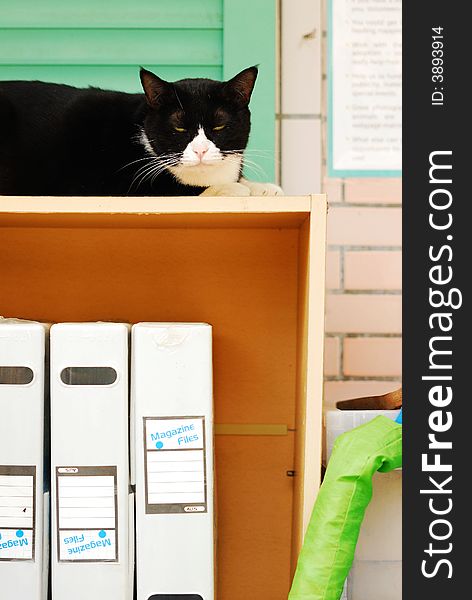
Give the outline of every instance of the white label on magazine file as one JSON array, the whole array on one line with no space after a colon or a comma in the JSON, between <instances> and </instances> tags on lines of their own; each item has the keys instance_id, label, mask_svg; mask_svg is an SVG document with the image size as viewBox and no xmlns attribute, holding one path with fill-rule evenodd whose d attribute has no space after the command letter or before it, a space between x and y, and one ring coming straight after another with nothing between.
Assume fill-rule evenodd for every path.
<instances>
[{"instance_id":1,"label":"white label on magazine file","mask_svg":"<svg viewBox=\"0 0 472 600\"><path fill-rule=\"evenodd\" d=\"M146 513L193 513L206 512L205 421L204 417L166 417L158 418L148 417L144 419L146 499Z\"/></svg>"},{"instance_id":2,"label":"white label on magazine file","mask_svg":"<svg viewBox=\"0 0 472 600\"><path fill-rule=\"evenodd\" d=\"M36 466L9 466L1 465L0 470L0 561L25 560L34 560L35 486Z\"/></svg>"},{"instance_id":3,"label":"white label on magazine file","mask_svg":"<svg viewBox=\"0 0 472 600\"><path fill-rule=\"evenodd\" d=\"M117 508L116 489L117 471L116 467L59 467L56 469L57 485L58 557L60 561L117 561Z\"/></svg>"}]
</instances>

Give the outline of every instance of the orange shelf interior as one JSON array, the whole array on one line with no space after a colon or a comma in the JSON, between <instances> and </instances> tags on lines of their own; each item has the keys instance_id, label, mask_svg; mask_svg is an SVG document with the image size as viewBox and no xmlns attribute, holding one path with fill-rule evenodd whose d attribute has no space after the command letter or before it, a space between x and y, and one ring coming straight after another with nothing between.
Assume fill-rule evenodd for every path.
<instances>
[{"instance_id":1,"label":"orange shelf interior","mask_svg":"<svg viewBox=\"0 0 472 600\"><path fill-rule=\"evenodd\" d=\"M0 315L45 321L195 321L213 324L214 338L215 423L236 424L287 424L288 435L220 435L216 436L218 596L221 600L286 600L290 586L294 485L294 479L286 474L294 468L297 367L297 333L300 254L306 250L300 239L300 226L308 214L288 214L249 219L244 227L237 217L219 220L216 227L210 216L201 220L170 217L156 225L150 217L145 226L136 227L139 216L96 217L92 222L83 217L72 226L69 217L21 216L3 220L0 230L0 247L2 257Z\"/></svg>"}]
</instances>

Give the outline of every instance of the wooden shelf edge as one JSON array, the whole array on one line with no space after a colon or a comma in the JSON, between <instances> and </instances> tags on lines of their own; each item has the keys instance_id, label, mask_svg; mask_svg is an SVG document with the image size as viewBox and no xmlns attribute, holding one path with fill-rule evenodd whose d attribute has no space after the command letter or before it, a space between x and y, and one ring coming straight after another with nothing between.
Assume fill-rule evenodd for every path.
<instances>
[{"instance_id":1,"label":"wooden shelf edge","mask_svg":"<svg viewBox=\"0 0 472 600\"><path fill-rule=\"evenodd\" d=\"M310 213L312 200L318 196L305 196L257 197L154 197L42 197L16 196L0 196L0 213L27 214L176 214L188 213L192 214L225 213L237 214L254 213Z\"/></svg>"}]
</instances>

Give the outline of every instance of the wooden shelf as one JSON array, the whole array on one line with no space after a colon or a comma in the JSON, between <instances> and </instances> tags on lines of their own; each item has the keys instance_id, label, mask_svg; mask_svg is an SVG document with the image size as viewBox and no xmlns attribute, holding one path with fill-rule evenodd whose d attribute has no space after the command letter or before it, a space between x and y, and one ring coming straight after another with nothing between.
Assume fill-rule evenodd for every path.
<instances>
[{"instance_id":1,"label":"wooden shelf","mask_svg":"<svg viewBox=\"0 0 472 600\"><path fill-rule=\"evenodd\" d=\"M249 597L261 600L286 600L293 570L320 481L322 412L326 198L321 196L261 198L52 198L0 197L0 250L2 258L2 292L0 298L0 315L49 321L192 321L212 323L214 336L215 423L224 424L215 439L218 513L218 597L222 600L238 600Z\"/></svg>"}]
</instances>

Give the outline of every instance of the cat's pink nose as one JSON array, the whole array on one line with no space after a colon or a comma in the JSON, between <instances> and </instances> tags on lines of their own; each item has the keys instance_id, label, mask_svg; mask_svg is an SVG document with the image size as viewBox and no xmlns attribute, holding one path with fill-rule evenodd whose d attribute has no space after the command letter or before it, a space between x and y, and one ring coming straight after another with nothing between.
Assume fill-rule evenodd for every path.
<instances>
[{"instance_id":1,"label":"cat's pink nose","mask_svg":"<svg viewBox=\"0 0 472 600\"><path fill-rule=\"evenodd\" d=\"M199 160L201 161L208 150L208 147L201 147L199 148L194 150Z\"/></svg>"},{"instance_id":2,"label":"cat's pink nose","mask_svg":"<svg viewBox=\"0 0 472 600\"><path fill-rule=\"evenodd\" d=\"M200 127L196 136L191 143L190 147L200 162L202 162L204 158L205 154L206 154L210 147L210 142L206 136L202 127Z\"/></svg>"}]
</instances>

